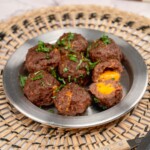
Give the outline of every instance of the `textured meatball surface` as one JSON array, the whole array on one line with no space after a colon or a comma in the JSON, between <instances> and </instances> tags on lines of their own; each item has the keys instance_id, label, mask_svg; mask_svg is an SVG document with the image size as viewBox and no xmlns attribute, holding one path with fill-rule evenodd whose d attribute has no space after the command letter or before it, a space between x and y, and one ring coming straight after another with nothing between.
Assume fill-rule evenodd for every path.
<instances>
[{"instance_id":1,"label":"textured meatball surface","mask_svg":"<svg viewBox=\"0 0 150 150\"><path fill-rule=\"evenodd\" d=\"M40 71L33 73L29 74L28 78L25 84L24 89L23 88L24 93L31 102L38 106L47 106L53 104L53 98L52 98L55 94L55 92L56 88L60 85L58 81L51 75L48 72L44 71Z\"/></svg>"},{"instance_id":2,"label":"textured meatball surface","mask_svg":"<svg viewBox=\"0 0 150 150\"><path fill-rule=\"evenodd\" d=\"M28 72L33 73L31 72L35 72L39 70L49 70L49 68L58 66L58 64L60 60L60 54L59 50L55 48L53 49L51 44L46 43L45 45L47 49L48 48L51 50L48 52L43 52L37 51L38 45L35 46L29 49L26 57L25 66L28 71Z\"/></svg>"},{"instance_id":3,"label":"textured meatball surface","mask_svg":"<svg viewBox=\"0 0 150 150\"><path fill-rule=\"evenodd\" d=\"M72 116L79 115L85 112L87 108L91 103L91 98L89 94L85 89L74 83L69 83L60 91L58 93L55 100L54 101L55 106L60 114L65 115L70 115Z\"/></svg>"},{"instance_id":4,"label":"textured meatball surface","mask_svg":"<svg viewBox=\"0 0 150 150\"><path fill-rule=\"evenodd\" d=\"M116 60L121 61L122 57L122 54L120 49L116 43L111 39L110 38L110 42L109 44L105 44L102 40L98 39L100 40L97 40L91 44L91 47L89 51L90 58L91 58L93 62L98 61L102 62L107 61L110 59L118 59Z\"/></svg>"},{"instance_id":5,"label":"textured meatball surface","mask_svg":"<svg viewBox=\"0 0 150 150\"><path fill-rule=\"evenodd\" d=\"M73 33L65 33L58 39L57 44L60 48L61 53L64 54L68 53L68 52L72 51L76 53L76 52L78 53L85 52L88 46L88 42L87 41L81 34Z\"/></svg>"}]
</instances>

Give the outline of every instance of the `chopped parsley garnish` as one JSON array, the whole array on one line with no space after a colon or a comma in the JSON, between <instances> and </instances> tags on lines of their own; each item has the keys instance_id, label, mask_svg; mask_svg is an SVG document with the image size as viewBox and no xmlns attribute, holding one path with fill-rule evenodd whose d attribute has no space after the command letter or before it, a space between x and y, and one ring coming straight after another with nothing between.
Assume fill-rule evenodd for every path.
<instances>
[{"instance_id":1,"label":"chopped parsley garnish","mask_svg":"<svg viewBox=\"0 0 150 150\"><path fill-rule=\"evenodd\" d=\"M55 96L50 97L53 99L54 99L57 97Z\"/></svg>"},{"instance_id":2,"label":"chopped parsley garnish","mask_svg":"<svg viewBox=\"0 0 150 150\"><path fill-rule=\"evenodd\" d=\"M50 52L50 48L47 48L44 42L43 41L39 41L38 44L38 46L36 50L38 52Z\"/></svg>"},{"instance_id":3,"label":"chopped parsley garnish","mask_svg":"<svg viewBox=\"0 0 150 150\"><path fill-rule=\"evenodd\" d=\"M75 35L73 35L75 34L70 32L66 35L68 36L63 37L63 38L58 40L57 43L58 47L59 46L65 47L63 48L72 52L74 52L71 45L71 40L73 40Z\"/></svg>"},{"instance_id":4,"label":"chopped parsley garnish","mask_svg":"<svg viewBox=\"0 0 150 150\"><path fill-rule=\"evenodd\" d=\"M56 90L56 92L60 91L66 84L61 84Z\"/></svg>"},{"instance_id":5,"label":"chopped parsley garnish","mask_svg":"<svg viewBox=\"0 0 150 150\"><path fill-rule=\"evenodd\" d=\"M57 78L57 74L55 69L53 68L51 68L50 72L53 77Z\"/></svg>"},{"instance_id":6,"label":"chopped parsley garnish","mask_svg":"<svg viewBox=\"0 0 150 150\"><path fill-rule=\"evenodd\" d=\"M83 61L84 60L80 59L79 63L76 68L78 70L80 67Z\"/></svg>"},{"instance_id":7,"label":"chopped parsley garnish","mask_svg":"<svg viewBox=\"0 0 150 150\"><path fill-rule=\"evenodd\" d=\"M102 110L106 110L107 108L107 106L99 105L99 106Z\"/></svg>"},{"instance_id":8,"label":"chopped parsley garnish","mask_svg":"<svg viewBox=\"0 0 150 150\"><path fill-rule=\"evenodd\" d=\"M47 110L52 113L54 113L54 110L52 109Z\"/></svg>"},{"instance_id":9,"label":"chopped parsley garnish","mask_svg":"<svg viewBox=\"0 0 150 150\"><path fill-rule=\"evenodd\" d=\"M27 79L27 76L20 75L19 77L20 79L20 83L21 87L24 87Z\"/></svg>"},{"instance_id":10,"label":"chopped parsley garnish","mask_svg":"<svg viewBox=\"0 0 150 150\"><path fill-rule=\"evenodd\" d=\"M74 78L74 82L77 82L77 78Z\"/></svg>"},{"instance_id":11,"label":"chopped parsley garnish","mask_svg":"<svg viewBox=\"0 0 150 150\"><path fill-rule=\"evenodd\" d=\"M66 84L65 80L63 78L59 77L58 78L58 79L61 83Z\"/></svg>"},{"instance_id":12,"label":"chopped parsley garnish","mask_svg":"<svg viewBox=\"0 0 150 150\"><path fill-rule=\"evenodd\" d=\"M34 77L32 78L30 79L34 81L37 80L44 78L43 77L43 75L41 71L38 71L34 73Z\"/></svg>"},{"instance_id":13,"label":"chopped parsley garnish","mask_svg":"<svg viewBox=\"0 0 150 150\"><path fill-rule=\"evenodd\" d=\"M91 63L93 62L89 62L89 68L90 70L94 69L94 67L100 62L98 61L96 62Z\"/></svg>"},{"instance_id":14,"label":"chopped parsley garnish","mask_svg":"<svg viewBox=\"0 0 150 150\"><path fill-rule=\"evenodd\" d=\"M84 78L84 75L82 74L78 77L80 78Z\"/></svg>"},{"instance_id":15,"label":"chopped parsley garnish","mask_svg":"<svg viewBox=\"0 0 150 150\"><path fill-rule=\"evenodd\" d=\"M74 33L69 32L68 35L68 39L69 41L74 39Z\"/></svg>"},{"instance_id":16,"label":"chopped parsley garnish","mask_svg":"<svg viewBox=\"0 0 150 150\"><path fill-rule=\"evenodd\" d=\"M92 43L89 43L86 53L86 57L88 58L89 56L89 52L92 46Z\"/></svg>"},{"instance_id":17,"label":"chopped parsley garnish","mask_svg":"<svg viewBox=\"0 0 150 150\"><path fill-rule=\"evenodd\" d=\"M99 39L103 41L103 43L107 45L111 43L110 39L107 35L103 34L101 38Z\"/></svg>"},{"instance_id":18,"label":"chopped parsley garnish","mask_svg":"<svg viewBox=\"0 0 150 150\"><path fill-rule=\"evenodd\" d=\"M66 40L65 39L61 39L57 41L57 44L60 46L65 46L66 44Z\"/></svg>"},{"instance_id":19,"label":"chopped parsley garnish","mask_svg":"<svg viewBox=\"0 0 150 150\"><path fill-rule=\"evenodd\" d=\"M115 78L111 78L111 80L115 80Z\"/></svg>"},{"instance_id":20,"label":"chopped parsley garnish","mask_svg":"<svg viewBox=\"0 0 150 150\"><path fill-rule=\"evenodd\" d=\"M68 72L68 68L66 66L63 70L63 72Z\"/></svg>"},{"instance_id":21,"label":"chopped parsley garnish","mask_svg":"<svg viewBox=\"0 0 150 150\"><path fill-rule=\"evenodd\" d=\"M50 57L48 53L47 52L45 58L48 59L50 59Z\"/></svg>"},{"instance_id":22,"label":"chopped parsley garnish","mask_svg":"<svg viewBox=\"0 0 150 150\"><path fill-rule=\"evenodd\" d=\"M79 61L77 60L77 56L74 54L68 54L69 59L75 62Z\"/></svg>"},{"instance_id":23,"label":"chopped parsley garnish","mask_svg":"<svg viewBox=\"0 0 150 150\"><path fill-rule=\"evenodd\" d=\"M98 98L94 97L93 99L95 103L99 103L100 100Z\"/></svg>"},{"instance_id":24,"label":"chopped parsley garnish","mask_svg":"<svg viewBox=\"0 0 150 150\"><path fill-rule=\"evenodd\" d=\"M87 73L88 76L90 73L90 69L88 65L85 66Z\"/></svg>"},{"instance_id":25,"label":"chopped parsley garnish","mask_svg":"<svg viewBox=\"0 0 150 150\"><path fill-rule=\"evenodd\" d=\"M68 78L68 82L71 82L71 76L69 74Z\"/></svg>"}]
</instances>

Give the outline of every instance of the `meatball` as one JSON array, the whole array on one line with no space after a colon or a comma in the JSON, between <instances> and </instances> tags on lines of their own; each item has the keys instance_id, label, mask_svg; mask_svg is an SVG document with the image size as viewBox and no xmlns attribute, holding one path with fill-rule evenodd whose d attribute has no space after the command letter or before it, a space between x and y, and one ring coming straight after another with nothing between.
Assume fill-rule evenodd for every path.
<instances>
[{"instance_id":1,"label":"meatball","mask_svg":"<svg viewBox=\"0 0 150 150\"><path fill-rule=\"evenodd\" d=\"M112 39L108 38L107 40L109 40L109 43L104 43L106 42L101 39L99 39L92 43L90 48L89 51L90 58L91 58L93 62L97 61L104 62L109 60L110 59L118 59L116 60L121 61L122 57L122 54L120 49L117 45Z\"/></svg>"},{"instance_id":2,"label":"meatball","mask_svg":"<svg viewBox=\"0 0 150 150\"><path fill-rule=\"evenodd\" d=\"M55 48L53 50L53 46L52 45L47 43L45 45L45 43L41 43L41 45L44 44L42 45L44 46L40 46L40 44L39 44L29 49L29 50L26 57L25 66L28 71L28 72L33 73L31 72L35 72L39 70L49 70L49 68L54 67L56 67L58 64L60 60L60 54L59 50Z\"/></svg>"},{"instance_id":3,"label":"meatball","mask_svg":"<svg viewBox=\"0 0 150 150\"><path fill-rule=\"evenodd\" d=\"M59 64L58 69L60 76L68 80L69 81L73 81L77 83L81 83L81 84L85 82L84 78L85 79L87 79L89 73L87 69L88 69L88 65L89 65L87 60L85 59L83 55L79 54L69 54L66 56L62 56L61 60Z\"/></svg>"},{"instance_id":4,"label":"meatball","mask_svg":"<svg viewBox=\"0 0 150 150\"><path fill-rule=\"evenodd\" d=\"M112 80L109 80L105 81L96 83L92 83L89 88L90 92L94 95L95 98L93 99L97 101L95 102L99 104L99 106L106 106L104 107L109 108L113 106L118 103L119 103L120 99L121 101L122 95L122 86L117 82Z\"/></svg>"},{"instance_id":5,"label":"meatball","mask_svg":"<svg viewBox=\"0 0 150 150\"><path fill-rule=\"evenodd\" d=\"M104 62L97 64L93 71L92 76L92 78L93 82L97 82L105 80L112 80L119 81L121 75L120 75L123 70L121 63L118 60L114 59L109 59L111 60L106 60L108 61Z\"/></svg>"},{"instance_id":6,"label":"meatball","mask_svg":"<svg viewBox=\"0 0 150 150\"><path fill-rule=\"evenodd\" d=\"M29 75L25 84L24 89L23 88L24 93L29 100L33 103L38 106L47 106L53 104L53 100L52 95L53 97L56 93L55 92L58 86L60 85L58 81L51 75L48 72L44 71L41 70L34 73L29 74Z\"/></svg>"},{"instance_id":7,"label":"meatball","mask_svg":"<svg viewBox=\"0 0 150 150\"><path fill-rule=\"evenodd\" d=\"M74 83L68 83L63 89L57 93L56 99L54 101L55 106L60 114L64 115L68 115L72 116L79 115L85 112L88 106L91 105L91 98L89 94L85 89Z\"/></svg>"},{"instance_id":8,"label":"meatball","mask_svg":"<svg viewBox=\"0 0 150 150\"><path fill-rule=\"evenodd\" d=\"M65 54L69 52L76 52L74 53L78 52L80 53L81 52L85 52L88 46L88 42L86 40L81 34L73 33L69 32L71 33L65 33L58 39L57 44L60 48L59 48L62 54Z\"/></svg>"}]
</instances>

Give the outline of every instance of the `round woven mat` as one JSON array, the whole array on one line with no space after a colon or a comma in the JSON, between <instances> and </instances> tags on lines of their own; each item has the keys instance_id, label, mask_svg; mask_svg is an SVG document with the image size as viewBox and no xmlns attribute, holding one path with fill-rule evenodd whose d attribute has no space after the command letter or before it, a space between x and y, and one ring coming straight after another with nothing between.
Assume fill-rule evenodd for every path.
<instances>
[{"instance_id":1,"label":"round woven mat","mask_svg":"<svg viewBox=\"0 0 150 150\"><path fill-rule=\"evenodd\" d=\"M117 120L106 125L83 129L76 129L72 130L66 129L54 128L37 123L26 117L15 109L6 98L3 88L2 78L3 68L11 54L21 45L27 40L49 31L60 28L75 27L90 28L112 33L124 39L137 49L141 54L146 62L149 75L150 73L150 20L142 17L106 7L94 6L66 6L62 7L52 7L41 9L24 14L21 16L13 18L6 22L0 23L0 149L4 150L11 149L32 149L30 150L39 149L61 149L59 150L68 149L80 149L84 150L89 149L99 149L99 147L113 143L122 139L132 139L138 136L145 135L150 128L150 77L149 80L149 84L143 98L137 106L125 116Z\"/></svg>"}]
</instances>

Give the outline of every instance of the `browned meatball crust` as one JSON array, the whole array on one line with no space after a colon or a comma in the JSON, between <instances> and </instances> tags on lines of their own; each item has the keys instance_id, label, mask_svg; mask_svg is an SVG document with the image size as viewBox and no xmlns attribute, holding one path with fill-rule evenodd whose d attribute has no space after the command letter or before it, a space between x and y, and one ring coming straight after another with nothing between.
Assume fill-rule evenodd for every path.
<instances>
[{"instance_id":1,"label":"browned meatball crust","mask_svg":"<svg viewBox=\"0 0 150 150\"><path fill-rule=\"evenodd\" d=\"M118 59L116 60L121 61L122 57L122 54L120 49L115 42L111 39L110 38L110 43L108 44L106 44L100 39L92 43L91 47L89 51L90 58L91 58L93 62L97 61L104 62L109 60L110 59Z\"/></svg>"},{"instance_id":2,"label":"browned meatball crust","mask_svg":"<svg viewBox=\"0 0 150 150\"><path fill-rule=\"evenodd\" d=\"M85 52L88 46L88 42L87 41L81 34L73 33L65 33L58 39L57 44L60 48L61 53L64 54L65 54L71 51L76 52Z\"/></svg>"},{"instance_id":3,"label":"browned meatball crust","mask_svg":"<svg viewBox=\"0 0 150 150\"><path fill-rule=\"evenodd\" d=\"M96 99L98 104L101 106L107 106L105 107L109 108L120 102L120 101L122 97L122 87L119 83L112 80L107 80L109 81L105 81L100 83L92 83L89 88L90 92L94 95ZM108 90L112 91L109 94ZM104 88L101 86L105 86ZM114 88L113 90L111 89Z\"/></svg>"},{"instance_id":4,"label":"browned meatball crust","mask_svg":"<svg viewBox=\"0 0 150 150\"><path fill-rule=\"evenodd\" d=\"M61 60L59 64L58 69L60 76L66 79L70 78L69 80L71 81L75 81L79 79L84 79L88 76L87 68L89 64L88 63L88 62L84 60L83 56L79 54L70 54L66 56L62 56ZM82 80L78 80L80 81Z\"/></svg>"},{"instance_id":5,"label":"browned meatball crust","mask_svg":"<svg viewBox=\"0 0 150 150\"><path fill-rule=\"evenodd\" d=\"M29 74L28 78L25 84L24 89L23 88L24 93L29 100L33 103L38 106L47 106L53 104L53 100L52 96L56 95L55 94L55 91L60 84L59 83L54 77L47 72L45 71L40 71L33 73Z\"/></svg>"},{"instance_id":6,"label":"browned meatball crust","mask_svg":"<svg viewBox=\"0 0 150 150\"><path fill-rule=\"evenodd\" d=\"M49 70L49 68L54 67L56 67L58 64L60 60L60 54L59 50L55 48L53 49L52 50L52 45L47 43L46 42L45 47L50 49L50 52L39 52L37 51L38 45L35 46L29 49L29 50L26 57L25 66L30 73L40 70Z\"/></svg>"},{"instance_id":7,"label":"browned meatball crust","mask_svg":"<svg viewBox=\"0 0 150 150\"><path fill-rule=\"evenodd\" d=\"M112 59L108 60L104 62L97 64L92 73L92 78L93 82L98 82L99 80L99 75L103 73L108 70L114 71L118 71L116 72L121 73L123 70L121 63L117 60L115 59Z\"/></svg>"},{"instance_id":8,"label":"browned meatball crust","mask_svg":"<svg viewBox=\"0 0 150 150\"><path fill-rule=\"evenodd\" d=\"M87 108L91 103L91 98L88 92L83 88L74 83L69 83L60 91L58 93L55 100L54 101L55 106L60 114L64 115L68 115L72 116L79 115L85 112Z\"/></svg>"}]
</instances>

